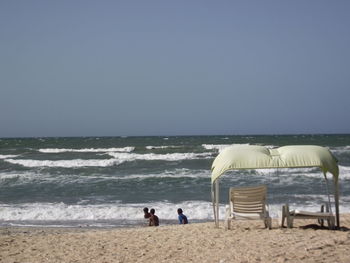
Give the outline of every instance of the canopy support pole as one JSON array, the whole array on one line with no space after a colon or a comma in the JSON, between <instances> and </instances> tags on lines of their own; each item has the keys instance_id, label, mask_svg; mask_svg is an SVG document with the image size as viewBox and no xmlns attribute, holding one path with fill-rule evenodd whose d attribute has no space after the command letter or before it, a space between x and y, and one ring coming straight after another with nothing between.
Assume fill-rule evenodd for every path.
<instances>
[{"instance_id":1,"label":"canopy support pole","mask_svg":"<svg viewBox=\"0 0 350 263\"><path fill-rule=\"evenodd\" d=\"M218 228L219 226L219 181L217 178L211 185L212 202L214 215L215 226Z\"/></svg>"},{"instance_id":2,"label":"canopy support pole","mask_svg":"<svg viewBox=\"0 0 350 263\"><path fill-rule=\"evenodd\" d=\"M333 211L330 198L330 193L329 189L328 180L326 172L324 172L324 175L326 184L326 188L328 199L328 206L330 210L329 210L332 215L333 213Z\"/></svg>"},{"instance_id":3,"label":"canopy support pole","mask_svg":"<svg viewBox=\"0 0 350 263\"><path fill-rule=\"evenodd\" d=\"M218 178L215 182L215 193L216 209L216 227L219 227L219 181Z\"/></svg>"},{"instance_id":4,"label":"canopy support pole","mask_svg":"<svg viewBox=\"0 0 350 263\"><path fill-rule=\"evenodd\" d=\"M215 191L214 185L212 182L211 187L211 194L212 202L214 217L214 222L217 227L216 209L215 206L216 206L215 193Z\"/></svg>"},{"instance_id":5,"label":"canopy support pole","mask_svg":"<svg viewBox=\"0 0 350 263\"><path fill-rule=\"evenodd\" d=\"M336 217L336 224L338 229L340 228L340 224L339 211L339 191L338 178L337 176L333 176L334 184L334 195L335 201Z\"/></svg>"}]
</instances>

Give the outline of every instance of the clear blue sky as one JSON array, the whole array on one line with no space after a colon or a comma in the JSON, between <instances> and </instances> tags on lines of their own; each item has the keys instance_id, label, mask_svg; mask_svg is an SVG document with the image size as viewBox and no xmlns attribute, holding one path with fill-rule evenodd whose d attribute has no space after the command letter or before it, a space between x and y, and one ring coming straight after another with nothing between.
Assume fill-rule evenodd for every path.
<instances>
[{"instance_id":1,"label":"clear blue sky","mask_svg":"<svg viewBox=\"0 0 350 263\"><path fill-rule=\"evenodd\" d=\"M169 1L22 1L2 0L0 7L0 137L35 136L84 136L234 134L345 133L350 133L350 1L298 0L294 1Z\"/></svg>"}]
</instances>

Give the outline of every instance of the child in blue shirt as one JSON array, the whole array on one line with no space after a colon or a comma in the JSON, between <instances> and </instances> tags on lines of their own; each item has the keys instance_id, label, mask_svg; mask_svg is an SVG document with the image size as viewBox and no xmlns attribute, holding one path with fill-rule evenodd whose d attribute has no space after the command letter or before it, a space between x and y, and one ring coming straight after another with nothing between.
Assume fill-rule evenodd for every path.
<instances>
[{"instance_id":1,"label":"child in blue shirt","mask_svg":"<svg viewBox=\"0 0 350 263\"><path fill-rule=\"evenodd\" d=\"M187 218L183 213L182 209L180 208L178 208L177 213L178 211L178 216L179 224L188 224L188 222Z\"/></svg>"}]
</instances>

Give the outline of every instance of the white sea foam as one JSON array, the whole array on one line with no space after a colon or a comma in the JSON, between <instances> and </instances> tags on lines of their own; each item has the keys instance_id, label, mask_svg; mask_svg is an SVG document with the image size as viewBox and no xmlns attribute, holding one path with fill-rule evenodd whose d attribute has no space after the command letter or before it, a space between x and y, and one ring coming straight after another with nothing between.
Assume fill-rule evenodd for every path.
<instances>
[{"instance_id":1,"label":"white sea foam","mask_svg":"<svg viewBox=\"0 0 350 263\"><path fill-rule=\"evenodd\" d=\"M305 168L283 168L275 169L277 168L265 169L260 169L252 170L255 174L264 176L265 177L288 177L292 178L298 176L302 176L316 178L323 178L323 174L322 170L316 167L312 167L308 168L307 167ZM350 179L350 167L348 166L343 166L339 165L339 178L340 180L345 179ZM327 178L332 178L332 175L329 173L327 173ZM249 173L249 170L246 171Z\"/></svg>"},{"instance_id":2,"label":"white sea foam","mask_svg":"<svg viewBox=\"0 0 350 263\"><path fill-rule=\"evenodd\" d=\"M230 146L237 145L251 145L249 144L202 144L202 147L207 150L215 150L219 152L220 152L224 149Z\"/></svg>"},{"instance_id":3,"label":"white sea foam","mask_svg":"<svg viewBox=\"0 0 350 263\"><path fill-rule=\"evenodd\" d=\"M58 184L62 183L65 184L75 184L86 183L90 181L106 181L135 180L133 179L142 180L146 180L152 178L203 178L210 179L210 170L192 170L184 168L180 168L182 169L166 170L162 173L146 174L134 174L122 176L110 175L99 174L86 176L66 174L62 174L54 176L48 173L44 173L29 171L16 172L6 173L7 172L0 173L0 183L9 180L16 179L16 181L12 181L10 185L17 185L26 184L30 182L48 182Z\"/></svg>"},{"instance_id":4,"label":"white sea foam","mask_svg":"<svg viewBox=\"0 0 350 263\"><path fill-rule=\"evenodd\" d=\"M340 146L338 147L331 147L330 150L331 152L340 154L345 153L349 153L350 151L350 146Z\"/></svg>"},{"instance_id":5,"label":"white sea foam","mask_svg":"<svg viewBox=\"0 0 350 263\"><path fill-rule=\"evenodd\" d=\"M282 177L285 176L291 177L296 176L301 176L317 178L324 178L322 170L316 167L312 168L286 168L277 170L277 172L275 168L275 173L271 175L280 176ZM350 179L350 167L348 166L343 166L339 165L339 179L341 180L346 179ZM331 180L332 176L330 173L327 173L327 178ZM271 169L272 171L273 173L273 169Z\"/></svg>"},{"instance_id":6,"label":"white sea foam","mask_svg":"<svg viewBox=\"0 0 350 263\"><path fill-rule=\"evenodd\" d=\"M118 202L112 204L94 205L83 205L79 204L73 205L69 205L62 203L30 203L15 205L0 204L0 220L22 221L23 220L34 221L38 220L43 221L48 221L97 220L134 220L143 219L143 207L155 208L157 214L161 220L164 219L168 220L177 219L176 208L181 207L188 215L189 219L212 219L212 210L210 202L196 201L192 201L190 202L174 203L162 202L135 204L122 204Z\"/></svg>"},{"instance_id":7,"label":"white sea foam","mask_svg":"<svg viewBox=\"0 0 350 263\"><path fill-rule=\"evenodd\" d=\"M146 146L145 148L149 150L156 149L161 149L176 148L181 148L181 146L171 145L167 145L169 146Z\"/></svg>"},{"instance_id":8,"label":"white sea foam","mask_svg":"<svg viewBox=\"0 0 350 263\"><path fill-rule=\"evenodd\" d=\"M339 169L339 178L342 179L350 179L350 167L348 166L341 166L340 164Z\"/></svg>"},{"instance_id":9,"label":"white sea foam","mask_svg":"<svg viewBox=\"0 0 350 263\"><path fill-rule=\"evenodd\" d=\"M118 165L123 162L117 159L90 159L86 160L82 159L66 160L43 160L21 159L5 159L5 161L10 163L15 164L21 165L27 167L63 167L67 168L80 167L104 167L116 165Z\"/></svg>"},{"instance_id":10,"label":"white sea foam","mask_svg":"<svg viewBox=\"0 0 350 263\"><path fill-rule=\"evenodd\" d=\"M0 159L14 158L18 156L19 155L4 155L0 154Z\"/></svg>"},{"instance_id":11,"label":"white sea foam","mask_svg":"<svg viewBox=\"0 0 350 263\"><path fill-rule=\"evenodd\" d=\"M21 179L28 180L26 179L32 180L37 177L37 174L35 174L32 172L26 171L22 171L24 172L7 172L9 173L4 172L0 173L0 182L4 180L13 179Z\"/></svg>"},{"instance_id":12,"label":"white sea foam","mask_svg":"<svg viewBox=\"0 0 350 263\"><path fill-rule=\"evenodd\" d=\"M217 150L221 151L223 149L232 145L233 144L202 144L202 147L207 150Z\"/></svg>"},{"instance_id":13,"label":"white sea foam","mask_svg":"<svg viewBox=\"0 0 350 263\"><path fill-rule=\"evenodd\" d=\"M278 168L280 169L274 168L268 168L264 169L249 169L240 171L236 171L234 170L226 173L229 177L231 173L232 174L236 174L234 175L236 176L240 174L245 174L244 177L248 176L246 175L252 176L256 175L265 178L274 177L272 178L279 177L288 177L299 176L318 177L323 176L323 174L321 170L317 168Z\"/></svg>"},{"instance_id":14,"label":"white sea foam","mask_svg":"<svg viewBox=\"0 0 350 263\"><path fill-rule=\"evenodd\" d=\"M273 149L279 147L275 145L262 145L265 147L269 149Z\"/></svg>"},{"instance_id":15,"label":"white sea foam","mask_svg":"<svg viewBox=\"0 0 350 263\"><path fill-rule=\"evenodd\" d=\"M311 177L311 173L319 172L322 173L320 169L316 168L276 168L272 168L270 169L256 169L255 172L260 175L275 176L283 176L287 175L289 176L292 174L301 174L299 173L306 174L310 174Z\"/></svg>"},{"instance_id":16,"label":"white sea foam","mask_svg":"<svg viewBox=\"0 0 350 263\"><path fill-rule=\"evenodd\" d=\"M110 204L93 205L81 204L70 205L62 203L36 203L14 204L0 204L0 221L28 221L32 222L39 221L58 221L62 222L69 221L82 221L115 220L122 220L126 221L131 220L143 220L143 207L155 208L156 212L161 222L164 220L177 220L177 208L181 207L189 220L213 220L213 211L211 202L201 201L189 201L177 203L165 202L128 204L124 204L117 202ZM310 211L317 211L320 206L319 201L315 201L302 205L291 202L289 207ZM270 213L272 217L276 218L283 204L273 204L269 206L270 208ZM350 208L346 204L347 201L342 198L340 204L340 209L341 213L350 213ZM225 204L221 204L219 208L219 218L223 220L225 213Z\"/></svg>"},{"instance_id":17,"label":"white sea foam","mask_svg":"<svg viewBox=\"0 0 350 263\"><path fill-rule=\"evenodd\" d=\"M46 153L55 153L74 152L130 152L134 151L135 147L124 147L122 148L92 148L76 149L58 148L43 148L38 150L39 152Z\"/></svg>"},{"instance_id":18,"label":"white sea foam","mask_svg":"<svg viewBox=\"0 0 350 263\"><path fill-rule=\"evenodd\" d=\"M29 171L22 171L20 172L13 172L5 173L7 172L0 173L0 183L5 182L8 180L11 180L11 186L18 185L24 185L30 183L41 183L46 182L58 184L61 183L65 184L70 183L83 183L91 179L93 180L97 178L75 175L68 175L64 174L58 175L52 175L48 173L44 173Z\"/></svg>"},{"instance_id":19,"label":"white sea foam","mask_svg":"<svg viewBox=\"0 0 350 263\"><path fill-rule=\"evenodd\" d=\"M115 179L120 180L139 179L160 178L206 178L209 180L211 173L210 175L210 170L191 170L183 168L184 169L176 169L173 171L167 171L167 170L162 173L158 174L148 174L130 175L122 177L115 177ZM111 179L110 177L107 179Z\"/></svg>"},{"instance_id":20,"label":"white sea foam","mask_svg":"<svg viewBox=\"0 0 350 263\"><path fill-rule=\"evenodd\" d=\"M64 167L68 168L79 167L106 167L111 166L118 165L122 163L127 162L138 160L144 160L151 161L155 160L172 161L190 160L197 159L207 159L212 157L212 153L182 153L160 154L152 154L154 153L144 154L125 153L119 152L111 152L107 154L115 158L107 159L84 159L62 160L44 160L22 159L4 159L4 161L14 164L21 165L27 167Z\"/></svg>"},{"instance_id":21,"label":"white sea foam","mask_svg":"<svg viewBox=\"0 0 350 263\"><path fill-rule=\"evenodd\" d=\"M112 152L111 153L107 153L111 156L117 159L117 160L124 161L145 160L149 160L149 161L153 160L174 161L188 160L199 159L205 159L212 158L212 154L210 153L179 153L157 154L151 153L147 154L123 153L118 153Z\"/></svg>"},{"instance_id":22,"label":"white sea foam","mask_svg":"<svg viewBox=\"0 0 350 263\"><path fill-rule=\"evenodd\" d=\"M115 181L124 180L134 180L132 179L144 180L152 178L158 178L156 179L163 178L204 178L209 180L210 178L210 170L196 170L196 171L183 168L184 169L176 169L172 171L167 171L167 170L161 173L155 174L157 173L151 174L134 174L123 176L105 176L101 175L93 176L87 176L79 177L84 181L93 179L102 180L106 180L110 181L117 180ZM79 178L76 178L73 180L79 180Z\"/></svg>"}]
</instances>

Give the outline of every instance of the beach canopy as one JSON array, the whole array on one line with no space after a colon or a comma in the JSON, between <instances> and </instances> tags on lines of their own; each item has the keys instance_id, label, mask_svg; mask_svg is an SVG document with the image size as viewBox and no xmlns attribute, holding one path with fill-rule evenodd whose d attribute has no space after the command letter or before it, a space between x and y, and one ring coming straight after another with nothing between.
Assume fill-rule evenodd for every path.
<instances>
[{"instance_id":1,"label":"beach canopy","mask_svg":"<svg viewBox=\"0 0 350 263\"><path fill-rule=\"evenodd\" d=\"M327 148L319 146L309 145L302 145L286 146L271 149L263 146L253 145L234 145L223 149L213 162L211 170L212 170L211 180L212 184L212 195L215 221L218 225L218 179L226 172L230 170L255 169L278 168L291 168L314 167L320 168L326 177L327 171L333 175L335 204L336 211L337 225L339 228L339 195L338 182L339 170L337 160Z\"/></svg>"}]
</instances>

